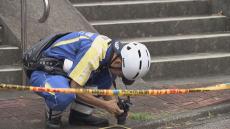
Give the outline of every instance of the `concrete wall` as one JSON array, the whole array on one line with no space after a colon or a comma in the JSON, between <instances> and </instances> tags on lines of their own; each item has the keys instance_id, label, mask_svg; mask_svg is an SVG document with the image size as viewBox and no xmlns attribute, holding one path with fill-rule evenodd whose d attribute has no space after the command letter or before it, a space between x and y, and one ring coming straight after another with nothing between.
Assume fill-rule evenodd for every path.
<instances>
[{"instance_id":1,"label":"concrete wall","mask_svg":"<svg viewBox=\"0 0 230 129\"><path fill-rule=\"evenodd\" d=\"M87 31L96 32L96 30L91 26L88 23L84 18L76 9L72 7L68 0L49 0L50 2L51 9L50 10L50 14L47 21L44 23L40 23L39 24L38 19L42 17L43 9L44 9L43 4L43 0L27 0L27 12L28 10L27 19L28 26L27 35L28 33L27 39L28 43L27 48L40 39L50 34L62 32L77 31ZM18 41L20 41L21 35L21 5L20 0L0 0L0 17L4 23L5 27L13 33ZM7 41L10 41L9 36L5 36ZM15 42L15 39L14 41L11 42ZM20 46L20 44L17 45Z\"/></svg>"},{"instance_id":2,"label":"concrete wall","mask_svg":"<svg viewBox=\"0 0 230 129\"><path fill-rule=\"evenodd\" d=\"M230 17L230 0L211 0L212 6L212 10L214 14L216 14L222 12L224 16L225 15L229 17Z\"/></svg>"},{"instance_id":3,"label":"concrete wall","mask_svg":"<svg viewBox=\"0 0 230 129\"><path fill-rule=\"evenodd\" d=\"M9 43L9 44L18 46L19 44L17 43L20 43L19 39L16 37L12 31L8 26L8 24L6 24L3 20L2 16L0 14L0 25L3 26L3 34L2 32L3 37L2 42L3 40L2 44L4 44Z\"/></svg>"}]
</instances>

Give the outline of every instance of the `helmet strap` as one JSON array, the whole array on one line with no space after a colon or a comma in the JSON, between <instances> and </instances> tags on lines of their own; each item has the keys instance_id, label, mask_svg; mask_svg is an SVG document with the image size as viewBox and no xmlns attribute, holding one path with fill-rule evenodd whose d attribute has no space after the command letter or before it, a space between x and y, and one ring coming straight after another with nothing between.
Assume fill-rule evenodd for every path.
<instances>
[{"instance_id":1,"label":"helmet strap","mask_svg":"<svg viewBox=\"0 0 230 129\"><path fill-rule=\"evenodd\" d=\"M123 69L120 67L114 67L110 66L109 68L119 70Z\"/></svg>"},{"instance_id":2,"label":"helmet strap","mask_svg":"<svg viewBox=\"0 0 230 129\"><path fill-rule=\"evenodd\" d=\"M118 58L121 56L116 55L116 57L112 59L112 62L111 60L110 65Z\"/></svg>"},{"instance_id":3,"label":"helmet strap","mask_svg":"<svg viewBox=\"0 0 230 129\"><path fill-rule=\"evenodd\" d=\"M121 69L121 67L113 67L111 66L114 61L121 56L117 55L116 56L115 58L112 58L114 54L113 52L111 59L109 60L111 60L110 63L109 68L117 69Z\"/></svg>"}]
</instances>

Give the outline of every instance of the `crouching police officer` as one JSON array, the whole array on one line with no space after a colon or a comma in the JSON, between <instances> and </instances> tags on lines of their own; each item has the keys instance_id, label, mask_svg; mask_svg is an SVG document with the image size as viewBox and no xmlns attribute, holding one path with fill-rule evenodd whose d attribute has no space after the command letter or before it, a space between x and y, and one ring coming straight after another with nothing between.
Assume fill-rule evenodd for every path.
<instances>
[{"instance_id":1,"label":"crouching police officer","mask_svg":"<svg viewBox=\"0 0 230 129\"><path fill-rule=\"evenodd\" d=\"M40 48L36 48L36 45L25 54L30 54L37 50L38 55L40 55L38 59L32 63L30 62L31 55L24 57L24 64L26 68L31 67L36 67L29 70L27 72L31 85L40 87L55 88L87 88L110 89L116 77L121 77L124 84L129 85L133 83L137 79L145 75L150 67L150 55L148 50L145 45L136 42L128 43L122 43L119 41L115 41L103 35L89 32L72 32L61 35L57 38L52 38L40 41L42 43L46 42L46 47ZM51 128L61 128L61 122L62 112L71 104L70 108L69 123L73 125L78 125L82 124L94 126L108 126L109 124L107 119L97 117L92 114L94 106L104 109L115 115L120 115L123 111L118 107L116 99L101 99L98 97L88 94L75 94L49 93L43 92L38 94L44 98L46 103L46 127ZM47 48L48 41L49 43Z\"/></svg>"}]
</instances>

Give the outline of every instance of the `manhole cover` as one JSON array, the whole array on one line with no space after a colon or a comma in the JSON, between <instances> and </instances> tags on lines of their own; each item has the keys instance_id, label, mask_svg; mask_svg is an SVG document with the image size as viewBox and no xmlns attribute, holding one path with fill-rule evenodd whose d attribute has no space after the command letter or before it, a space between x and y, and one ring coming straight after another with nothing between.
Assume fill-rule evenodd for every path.
<instances>
[{"instance_id":1,"label":"manhole cover","mask_svg":"<svg viewBox=\"0 0 230 129\"><path fill-rule=\"evenodd\" d=\"M115 125L115 126L106 127L100 128L98 129L131 129L131 128L119 125Z\"/></svg>"}]
</instances>

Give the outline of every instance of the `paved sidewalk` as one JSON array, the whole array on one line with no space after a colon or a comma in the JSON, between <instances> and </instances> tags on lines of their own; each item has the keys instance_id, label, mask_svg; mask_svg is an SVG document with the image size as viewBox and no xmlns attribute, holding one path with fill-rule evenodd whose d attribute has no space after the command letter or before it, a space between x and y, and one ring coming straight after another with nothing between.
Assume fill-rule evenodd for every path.
<instances>
[{"instance_id":1,"label":"paved sidewalk","mask_svg":"<svg viewBox=\"0 0 230 129\"><path fill-rule=\"evenodd\" d=\"M150 96L143 96L131 97L133 105L131 109L127 123L127 126L135 129L135 127L145 123L151 121L157 120L166 117L171 117L182 112L187 112L204 107L212 105L221 103L230 100L230 89L225 91L217 91L202 93L183 94L172 95ZM42 98L31 92L25 91L0 91L0 129L44 129L44 111L43 102ZM222 82L227 82L229 77L214 77L212 78L207 78L212 81L207 81L201 79L189 80L184 80L182 81L178 80L155 82L146 82L140 81L133 86L128 89L144 89L175 88L188 88L206 86L213 85ZM98 129L94 127L74 126L70 126L67 121L68 119L68 109L65 113L63 120L65 129ZM111 124L115 124L116 120L109 114L105 111L101 110L97 110L96 114L103 117L109 118Z\"/></svg>"}]
</instances>

